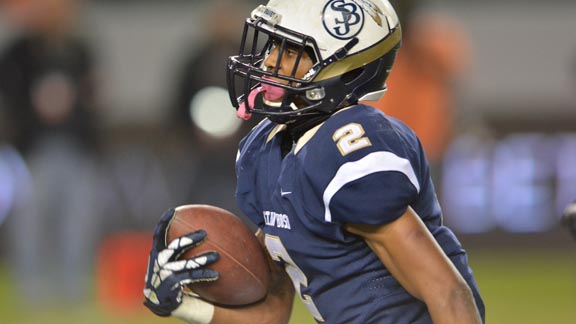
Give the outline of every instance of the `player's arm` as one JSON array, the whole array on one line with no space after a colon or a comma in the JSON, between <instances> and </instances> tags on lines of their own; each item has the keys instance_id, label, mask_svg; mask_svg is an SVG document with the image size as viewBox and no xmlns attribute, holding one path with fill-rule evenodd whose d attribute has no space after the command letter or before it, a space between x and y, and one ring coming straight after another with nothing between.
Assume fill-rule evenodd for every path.
<instances>
[{"instance_id":1,"label":"player's arm","mask_svg":"<svg viewBox=\"0 0 576 324\"><path fill-rule=\"evenodd\" d=\"M229 323L242 324L288 324L292 310L292 305L294 298L294 289L292 284L286 273L275 265L276 270L272 270L272 283L269 292L263 301L248 306L227 308L213 305L202 300L187 298L183 304L173 315L173 316L190 323L231 324ZM198 314L209 312L212 316L211 322L197 322Z\"/></svg>"},{"instance_id":2,"label":"player's arm","mask_svg":"<svg viewBox=\"0 0 576 324\"><path fill-rule=\"evenodd\" d=\"M455 323L459 324L468 323L478 323L482 322L471 291L469 287L458 271L442 250L416 213L409 207L406 212L398 219L386 225L378 226L349 224L345 227L349 232L363 237L372 250L376 253L391 273L409 293L426 303L434 323Z\"/></svg>"},{"instance_id":3,"label":"player's arm","mask_svg":"<svg viewBox=\"0 0 576 324\"><path fill-rule=\"evenodd\" d=\"M244 324L279 324L288 323L291 316L294 297L294 288L288 276L285 271L268 258L271 271L271 283L269 292L264 300L253 305L237 308L226 308L216 307L213 320L210 324L227 324L231 323ZM262 232L259 230L256 235L264 247Z\"/></svg>"}]
</instances>

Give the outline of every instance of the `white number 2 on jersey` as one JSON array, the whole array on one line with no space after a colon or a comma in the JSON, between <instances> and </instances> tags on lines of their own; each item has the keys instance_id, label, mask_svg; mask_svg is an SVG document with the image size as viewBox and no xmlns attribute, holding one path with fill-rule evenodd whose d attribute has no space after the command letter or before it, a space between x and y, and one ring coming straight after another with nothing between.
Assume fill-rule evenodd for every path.
<instances>
[{"instance_id":1,"label":"white number 2 on jersey","mask_svg":"<svg viewBox=\"0 0 576 324\"><path fill-rule=\"evenodd\" d=\"M301 269L296 265L288 253L281 240L278 236L266 234L265 237L265 244L273 261L283 261L285 264L285 270L291 279L296 291L304 304L308 309L313 317L320 322L324 322L323 318L309 295L302 295L301 290L301 286L308 287L308 279Z\"/></svg>"},{"instance_id":2,"label":"white number 2 on jersey","mask_svg":"<svg viewBox=\"0 0 576 324\"><path fill-rule=\"evenodd\" d=\"M342 155L344 156L352 152L362 148L367 147L372 145L370 141L367 137L362 137L365 133L364 129L360 124L354 123L350 123L346 125L341 127L335 131L333 135L333 139Z\"/></svg>"}]
</instances>

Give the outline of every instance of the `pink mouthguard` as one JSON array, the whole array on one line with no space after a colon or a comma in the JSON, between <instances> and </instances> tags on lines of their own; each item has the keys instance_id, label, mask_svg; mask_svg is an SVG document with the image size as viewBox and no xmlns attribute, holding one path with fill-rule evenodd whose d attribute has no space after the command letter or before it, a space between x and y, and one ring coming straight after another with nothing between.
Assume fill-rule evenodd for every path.
<instances>
[{"instance_id":1,"label":"pink mouthguard","mask_svg":"<svg viewBox=\"0 0 576 324\"><path fill-rule=\"evenodd\" d=\"M256 97L259 93L263 92L264 99L271 101L279 101L284 95L286 91L282 88L278 87L267 84L262 84L261 86L254 89L248 94L248 99L243 102L239 107L237 111L237 116L242 119L247 120L251 118L252 114L247 111L246 106L246 101L251 109L254 107L254 102Z\"/></svg>"}]
</instances>

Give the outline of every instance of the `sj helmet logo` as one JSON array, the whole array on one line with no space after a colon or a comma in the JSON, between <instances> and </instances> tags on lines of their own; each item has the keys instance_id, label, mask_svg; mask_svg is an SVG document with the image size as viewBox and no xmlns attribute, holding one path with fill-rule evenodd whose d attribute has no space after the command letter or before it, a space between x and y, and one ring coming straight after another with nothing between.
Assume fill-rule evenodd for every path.
<instances>
[{"instance_id":1,"label":"sj helmet logo","mask_svg":"<svg viewBox=\"0 0 576 324\"><path fill-rule=\"evenodd\" d=\"M341 40L345 40L353 38L362 30L364 23L364 11L354 0L330 0L325 4L323 11L323 21L324 27L329 34L334 37Z\"/></svg>"}]
</instances>

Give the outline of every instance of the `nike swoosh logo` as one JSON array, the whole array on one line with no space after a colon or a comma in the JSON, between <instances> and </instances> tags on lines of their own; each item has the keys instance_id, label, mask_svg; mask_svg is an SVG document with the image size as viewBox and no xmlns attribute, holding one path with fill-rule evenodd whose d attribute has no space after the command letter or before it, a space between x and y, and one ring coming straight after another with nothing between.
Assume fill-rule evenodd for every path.
<instances>
[{"instance_id":1,"label":"nike swoosh logo","mask_svg":"<svg viewBox=\"0 0 576 324\"><path fill-rule=\"evenodd\" d=\"M286 191L286 192L281 190L281 196L285 196L291 194L293 193L290 191Z\"/></svg>"}]
</instances>

